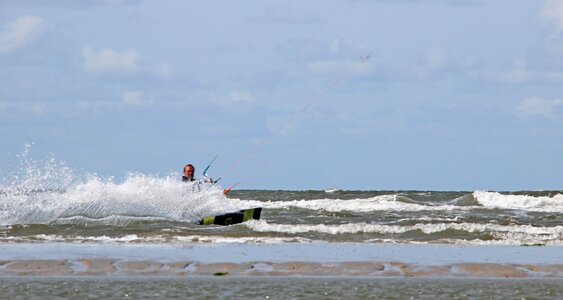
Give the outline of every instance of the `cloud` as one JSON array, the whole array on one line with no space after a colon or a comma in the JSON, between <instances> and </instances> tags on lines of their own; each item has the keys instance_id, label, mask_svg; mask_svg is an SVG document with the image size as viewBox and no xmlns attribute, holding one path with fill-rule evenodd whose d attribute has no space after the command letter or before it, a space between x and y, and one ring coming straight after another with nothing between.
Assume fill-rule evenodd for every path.
<instances>
[{"instance_id":1,"label":"cloud","mask_svg":"<svg viewBox=\"0 0 563 300\"><path fill-rule=\"evenodd\" d=\"M38 7L61 8L70 9L85 10L94 8L107 6L111 7L126 6L138 5L144 1L140 0L83 0L79 1L73 0L20 0L16 1L3 1L2 4L4 6L16 6L23 7L30 6L35 8Z\"/></svg>"},{"instance_id":2,"label":"cloud","mask_svg":"<svg viewBox=\"0 0 563 300\"><path fill-rule=\"evenodd\" d=\"M230 94L230 96L232 101L237 102L252 102L254 101L254 97L249 92L235 91Z\"/></svg>"},{"instance_id":3,"label":"cloud","mask_svg":"<svg viewBox=\"0 0 563 300\"><path fill-rule=\"evenodd\" d=\"M7 24L7 29L1 32L0 33L0 54L8 53L26 46L35 40L40 34L43 28L43 21L40 17L34 16L22 16Z\"/></svg>"},{"instance_id":4,"label":"cloud","mask_svg":"<svg viewBox=\"0 0 563 300\"><path fill-rule=\"evenodd\" d=\"M372 74L374 68L369 61L362 63L361 60L356 61L344 60L328 60L324 61L317 61L308 63L307 66L308 70L313 73L323 75L341 75L366 76Z\"/></svg>"},{"instance_id":5,"label":"cloud","mask_svg":"<svg viewBox=\"0 0 563 300\"><path fill-rule=\"evenodd\" d=\"M116 105L115 106L115 102L109 101L89 101L83 100L77 102L76 105L79 109L86 110L98 110L115 109Z\"/></svg>"},{"instance_id":6,"label":"cloud","mask_svg":"<svg viewBox=\"0 0 563 300\"><path fill-rule=\"evenodd\" d=\"M556 116L558 107L563 108L563 100L558 99L552 100L546 100L542 98L538 97L532 97L523 100L517 105L516 109L517 113L523 116L541 116L551 118Z\"/></svg>"},{"instance_id":7,"label":"cloud","mask_svg":"<svg viewBox=\"0 0 563 300\"><path fill-rule=\"evenodd\" d=\"M151 106L152 105L152 101L147 100L143 98L143 93L139 91L128 91L122 94L122 100L123 104L132 106L147 107Z\"/></svg>"},{"instance_id":8,"label":"cloud","mask_svg":"<svg viewBox=\"0 0 563 300\"><path fill-rule=\"evenodd\" d=\"M412 63L409 63L395 70L391 70L389 75L399 80L414 81L421 81L432 80L441 78L449 72L465 70L468 67L461 62L453 62L447 49L440 47L433 47L428 49L419 56L418 60Z\"/></svg>"},{"instance_id":9,"label":"cloud","mask_svg":"<svg viewBox=\"0 0 563 300\"><path fill-rule=\"evenodd\" d=\"M76 102L75 108L82 110L99 112L114 111L121 111L129 107L144 107L144 108L153 106L154 102L150 100L147 100L142 92L137 90L129 90L131 91L126 91L121 94L121 99L117 101L115 99L109 100L84 100Z\"/></svg>"},{"instance_id":10,"label":"cloud","mask_svg":"<svg viewBox=\"0 0 563 300\"><path fill-rule=\"evenodd\" d=\"M552 26L557 34L561 33L563 30L563 2L560 0L549 0L545 2L541 12L541 16L544 22Z\"/></svg>"},{"instance_id":11,"label":"cloud","mask_svg":"<svg viewBox=\"0 0 563 300\"><path fill-rule=\"evenodd\" d=\"M468 74L470 78L496 84L507 85L538 84L563 84L563 1L559 0L546 0L543 4L539 13L540 20L545 26L545 30L538 31L537 42L531 44L525 59L519 59L515 60L510 64L496 68L485 68L469 70Z\"/></svg>"},{"instance_id":12,"label":"cloud","mask_svg":"<svg viewBox=\"0 0 563 300\"><path fill-rule=\"evenodd\" d=\"M9 111L17 111L27 113L31 113L39 115L44 113L46 109L44 104L39 102L29 102L13 103L4 101L0 101L0 112Z\"/></svg>"},{"instance_id":13,"label":"cloud","mask_svg":"<svg viewBox=\"0 0 563 300\"><path fill-rule=\"evenodd\" d=\"M427 67L431 69L441 69L447 66L449 62L449 54L447 50L443 48L439 47L434 47L426 51L424 58L424 62Z\"/></svg>"},{"instance_id":14,"label":"cloud","mask_svg":"<svg viewBox=\"0 0 563 300\"><path fill-rule=\"evenodd\" d=\"M168 78L172 76L173 72L173 67L166 63L162 63L158 65L155 70L156 75L160 78Z\"/></svg>"},{"instance_id":15,"label":"cloud","mask_svg":"<svg viewBox=\"0 0 563 300\"><path fill-rule=\"evenodd\" d=\"M368 50L365 46L356 44L350 40L334 39L330 45L330 52L332 55L339 54L345 56L357 55L358 53L362 53L367 55Z\"/></svg>"},{"instance_id":16,"label":"cloud","mask_svg":"<svg viewBox=\"0 0 563 300\"><path fill-rule=\"evenodd\" d=\"M489 82L506 85L516 85L538 83L563 83L563 72L547 70L532 70L523 64L521 63L517 63L512 66L501 70L483 70L470 72L470 77L476 77Z\"/></svg>"},{"instance_id":17,"label":"cloud","mask_svg":"<svg viewBox=\"0 0 563 300\"><path fill-rule=\"evenodd\" d=\"M539 13L540 19L545 26L545 30L542 31L540 36L541 42L533 44L531 55L532 53L531 59L540 64L546 69L553 68L561 69L563 66L563 2L559 0L555 1L549 0L544 2L544 5Z\"/></svg>"},{"instance_id":18,"label":"cloud","mask_svg":"<svg viewBox=\"0 0 563 300\"><path fill-rule=\"evenodd\" d=\"M301 24L316 23L320 21L320 17L318 15L311 11L306 10L302 8L285 5L280 3L281 4L274 5L267 8L260 19L261 20L269 22L273 22L287 24Z\"/></svg>"},{"instance_id":19,"label":"cloud","mask_svg":"<svg viewBox=\"0 0 563 300\"><path fill-rule=\"evenodd\" d=\"M83 50L84 62L84 66L87 72L95 74L113 73L114 74L124 74L131 75L137 73L139 69L138 62L141 56L137 51L132 50L128 50L121 53L112 49L103 49L98 52L89 47L85 47Z\"/></svg>"}]
</instances>

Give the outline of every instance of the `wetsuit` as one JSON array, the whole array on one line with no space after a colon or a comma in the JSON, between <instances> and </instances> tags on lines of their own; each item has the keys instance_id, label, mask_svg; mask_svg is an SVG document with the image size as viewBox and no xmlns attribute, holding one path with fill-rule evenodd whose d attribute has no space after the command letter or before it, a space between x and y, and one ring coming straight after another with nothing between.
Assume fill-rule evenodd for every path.
<instances>
[{"instance_id":1,"label":"wetsuit","mask_svg":"<svg viewBox=\"0 0 563 300\"><path fill-rule=\"evenodd\" d=\"M191 179L185 176L182 176L182 181L185 182L192 182L196 180L193 178Z\"/></svg>"}]
</instances>

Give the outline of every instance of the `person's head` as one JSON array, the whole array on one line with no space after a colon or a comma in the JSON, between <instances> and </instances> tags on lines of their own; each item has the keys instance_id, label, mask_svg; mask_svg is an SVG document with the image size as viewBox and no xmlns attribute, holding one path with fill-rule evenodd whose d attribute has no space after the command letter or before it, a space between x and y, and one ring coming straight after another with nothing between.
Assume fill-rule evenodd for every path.
<instances>
[{"instance_id":1,"label":"person's head","mask_svg":"<svg viewBox=\"0 0 563 300\"><path fill-rule=\"evenodd\" d=\"M192 179L194 178L195 168L192 164L186 164L183 171L185 177L190 178L188 179Z\"/></svg>"}]
</instances>

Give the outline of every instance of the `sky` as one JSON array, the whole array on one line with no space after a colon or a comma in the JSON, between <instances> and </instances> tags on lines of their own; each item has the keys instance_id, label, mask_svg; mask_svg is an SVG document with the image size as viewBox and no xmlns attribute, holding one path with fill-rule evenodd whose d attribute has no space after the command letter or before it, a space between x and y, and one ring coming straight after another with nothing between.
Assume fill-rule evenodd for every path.
<instances>
[{"instance_id":1,"label":"sky","mask_svg":"<svg viewBox=\"0 0 563 300\"><path fill-rule=\"evenodd\" d=\"M563 189L563 1L553 0L395 0L230 1L28 0L14 1L0 0L0 176L10 173L26 144L30 144L33 157L55 156L77 172L122 178L130 172L159 176L180 172L185 163L194 163L198 175L215 156L219 156L208 172L225 187L240 182L238 188L249 189L469 190L520 190Z\"/></svg>"}]
</instances>

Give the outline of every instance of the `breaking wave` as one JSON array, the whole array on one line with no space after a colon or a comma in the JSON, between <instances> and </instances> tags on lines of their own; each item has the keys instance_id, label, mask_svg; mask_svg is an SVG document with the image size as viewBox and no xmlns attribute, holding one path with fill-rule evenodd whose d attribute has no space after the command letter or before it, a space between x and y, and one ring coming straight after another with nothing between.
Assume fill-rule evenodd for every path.
<instances>
[{"instance_id":1,"label":"breaking wave","mask_svg":"<svg viewBox=\"0 0 563 300\"><path fill-rule=\"evenodd\" d=\"M448 231L458 231L477 234L482 233L491 235L497 240L521 243L535 243L539 242L555 244L563 244L563 226L545 227L537 227L529 225L509 225L487 224L461 223L443 223L425 224L421 223L410 226L361 223L341 224L330 225L324 224L316 224L312 225L306 224L271 224L263 220L244 223L249 228L258 232L283 233L288 234L320 233L332 235L370 233L386 235L391 234L402 234L412 232L420 232L426 235L441 233Z\"/></svg>"},{"instance_id":2,"label":"breaking wave","mask_svg":"<svg viewBox=\"0 0 563 300\"><path fill-rule=\"evenodd\" d=\"M552 196L538 196L538 197L527 195L505 195L497 192L475 191L472 196L477 200L477 202L487 208L496 209L515 209L528 211L547 212L563 212L563 194L556 194Z\"/></svg>"}]
</instances>

